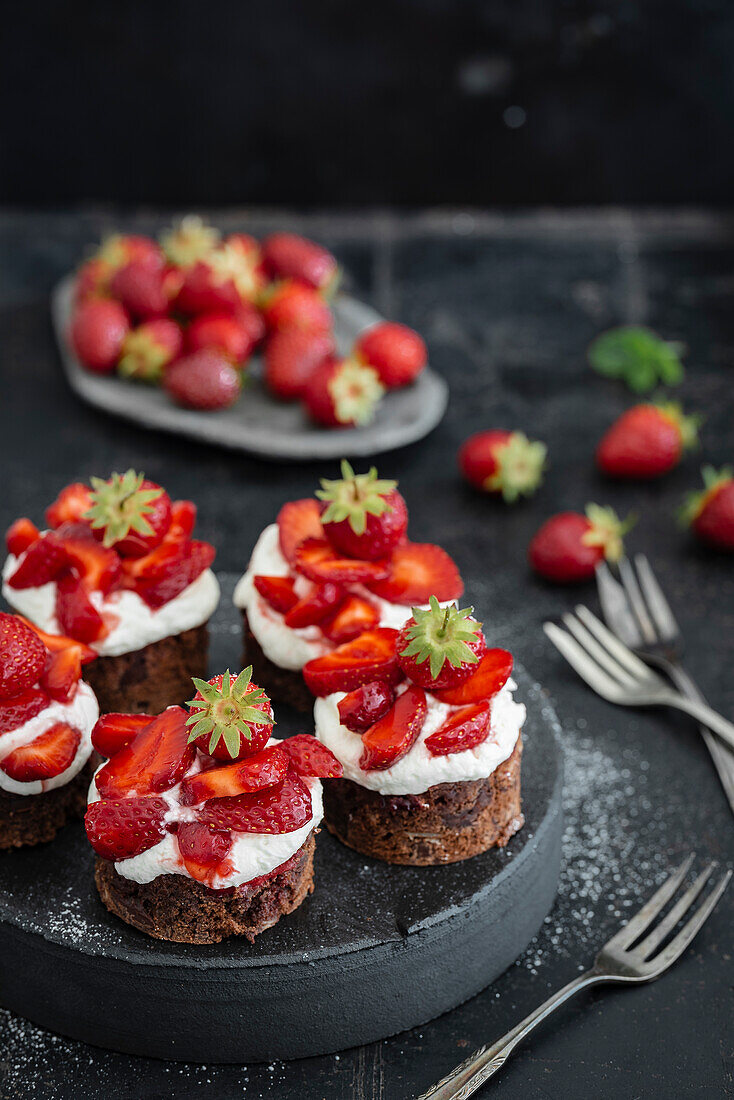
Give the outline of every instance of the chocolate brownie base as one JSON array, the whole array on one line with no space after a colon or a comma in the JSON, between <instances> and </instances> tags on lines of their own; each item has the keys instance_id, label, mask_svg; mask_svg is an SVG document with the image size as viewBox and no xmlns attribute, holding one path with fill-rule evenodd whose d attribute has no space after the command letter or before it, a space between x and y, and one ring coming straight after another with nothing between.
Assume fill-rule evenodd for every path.
<instances>
[{"instance_id":1,"label":"chocolate brownie base","mask_svg":"<svg viewBox=\"0 0 734 1100\"><path fill-rule=\"evenodd\" d=\"M392 863L422 866L462 861L495 846L503 847L524 822L521 810L520 785L522 742L520 737L513 752L486 780L438 784L420 795L382 795L346 779L329 780L324 786L324 819L329 830L345 844L363 854Z\"/></svg>"},{"instance_id":2,"label":"chocolate brownie base","mask_svg":"<svg viewBox=\"0 0 734 1100\"><path fill-rule=\"evenodd\" d=\"M195 676L206 679L209 637L207 625L204 624L153 643L138 650L116 656L100 656L83 668L83 676L93 689L97 697L101 713L118 712L137 712L157 714L170 705L180 704L191 698L193 693L191 678Z\"/></svg>"},{"instance_id":3,"label":"chocolate brownie base","mask_svg":"<svg viewBox=\"0 0 734 1100\"><path fill-rule=\"evenodd\" d=\"M178 942L202 944L218 942L232 935L244 935L251 943L257 935L274 925L282 916L295 910L313 889L313 862L316 832L312 832L292 858L271 874L233 888L215 890L182 875L162 875L148 883L140 884L120 876L111 862L100 858L96 860L95 880L102 901L108 910L146 934L158 939Z\"/></svg>"},{"instance_id":4,"label":"chocolate brownie base","mask_svg":"<svg viewBox=\"0 0 734 1100\"><path fill-rule=\"evenodd\" d=\"M68 784L37 795L22 795L0 790L0 849L29 846L51 841L62 827L71 821L80 818L86 809L88 789L94 769L94 761L99 758L94 755L85 766Z\"/></svg>"},{"instance_id":5,"label":"chocolate brownie base","mask_svg":"<svg viewBox=\"0 0 734 1100\"><path fill-rule=\"evenodd\" d=\"M312 712L314 704L314 698L306 685L301 672L281 668L272 662L264 653L259 643L250 629L247 614L243 610L243 668L252 665L253 671L253 679L266 693L274 703L286 704L303 713Z\"/></svg>"}]
</instances>

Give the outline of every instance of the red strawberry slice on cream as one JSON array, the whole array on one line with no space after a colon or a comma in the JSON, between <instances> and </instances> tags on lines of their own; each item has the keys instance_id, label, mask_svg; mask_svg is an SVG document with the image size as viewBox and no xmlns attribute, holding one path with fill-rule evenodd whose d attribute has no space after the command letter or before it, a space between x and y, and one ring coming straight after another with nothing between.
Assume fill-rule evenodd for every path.
<instances>
[{"instance_id":1,"label":"red strawberry slice on cream","mask_svg":"<svg viewBox=\"0 0 734 1100\"><path fill-rule=\"evenodd\" d=\"M312 820L311 797L308 787L293 769L289 768L283 783L256 793L244 794L234 797L217 798L207 802L199 812L199 820L217 829L272 834L294 832Z\"/></svg>"},{"instance_id":2,"label":"red strawberry slice on cream","mask_svg":"<svg viewBox=\"0 0 734 1100\"><path fill-rule=\"evenodd\" d=\"M343 589L338 585L331 582L324 582L316 586L311 593L298 601L285 615L285 624L289 627L295 629L302 628L320 623L324 618L334 612L343 602L345 594Z\"/></svg>"},{"instance_id":3,"label":"red strawberry slice on cream","mask_svg":"<svg viewBox=\"0 0 734 1100\"><path fill-rule=\"evenodd\" d=\"M280 548L286 560L293 566L295 559L295 553L299 545L308 538L324 539L324 531L320 520L321 506L318 501L310 497L286 503L281 509L277 517Z\"/></svg>"},{"instance_id":4,"label":"red strawberry slice on cream","mask_svg":"<svg viewBox=\"0 0 734 1100\"><path fill-rule=\"evenodd\" d=\"M181 780L193 761L196 748L188 743L187 713L182 707L174 706L169 708L152 720L101 768L96 777L96 786L102 798L113 798L134 790L139 795L162 792L169 789Z\"/></svg>"},{"instance_id":5,"label":"red strawberry slice on cream","mask_svg":"<svg viewBox=\"0 0 734 1100\"><path fill-rule=\"evenodd\" d=\"M461 705L484 702L490 699L505 685L512 671L513 663L512 655L504 649L496 648L489 650L482 656L476 669L469 678L457 686L443 690L437 690L435 694L441 701L453 705Z\"/></svg>"},{"instance_id":6,"label":"red strawberry slice on cream","mask_svg":"<svg viewBox=\"0 0 734 1100\"><path fill-rule=\"evenodd\" d=\"M332 582L337 584L370 583L386 578L389 572L388 562L366 561L341 555L326 539L310 538L301 543L295 551L295 567L306 576L317 582Z\"/></svg>"},{"instance_id":7,"label":"red strawberry slice on cream","mask_svg":"<svg viewBox=\"0 0 734 1100\"><path fill-rule=\"evenodd\" d=\"M280 747L289 758L293 768L298 775L320 778L340 778L343 773L342 765L332 752L315 737L309 734L301 734L290 737L283 741Z\"/></svg>"},{"instance_id":8,"label":"red strawberry slice on cream","mask_svg":"<svg viewBox=\"0 0 734 1100\"><path fill-rule=\"evenodd\" d=\"M352 595L348 597L339 607L319 624L322 632L328 640L338 645L351 640L368 630L372 629L379 624L379 613L375 606L368 601L360 597Z\"/></svg>"},{"instance_id":9,"label":"red strawberry slice on cream","mask_svg":"<svg viewBox=\"0 0 734 1100\"><path fill-rule=\"evenodd\" d=\"M303 674L307 685L315 696L325 696L337 691L349 692L373 680L382 680L391 684L399 683L402 677L397 661L395 647L398 631L391 628L378 628L362 634L357 638L341 645L329 653L308 662L304 665Z\"/></svg>"},{"instance_id":10,"label":"red strawberry slice on cream","mask_svg":"<svg viewBox=\"0 0 734 1100\"><path fill-rule=\"evenodd\" d=\"M109 758L129 744L136 735L146 726L151 724L153 717L146 714L130 714L108 713L100 716L92 731L91 737L93 746L101 755Z\"/></svg>"},{"instance_id":11,"label":"red strawberry slice on cream","mask_svg":"<svg viewBox=\"0 0 734 1100\"><path fill-rule=\"evenodd\" d=\"M443 725L426 739L425 744L430 753L435 756L441 756L472 749L485 740L489 731L490 713L490 703L486 702L466 706L454 711Z\"/></svg>"},{"instance_id":12,"label":"red strawberry slice on cream","mask_svg":"<svg viewBox=\"0 0 734 1100\"><path fill-rule=\"evenodd\" d=\"M280 783L284 780L288 767L288 755L278 746L272 746L241 761L220 767L209 768L192 777L183 780L180 790L180 800L183 805L194 805L214 798L229 797L262 790Z\"/></svg>"},{"instance_id":13,"label":"red strawberry slice on cream","mask_svg":"<svg viewBox=\"0 0 734 1100\"><path fill-rule=\"evenodd\" d=\"M408 606L427 603L432 595L442 602L457 599L463 594L464 586L457 567L448 554L440 546L407 542L396 547L388 563L389 569L387 578L368 583L370 588L377 596L390 602Z\"/></svg>"},{"instance_id":14,"label":"red strawberry slice on cream","mask_svg":"<svg viewBox=\"0 0 734 1100\"><path fill-rule=\"evenodd\" d=\"M256 575L253 579L254 588L270 606L281 614L285 614L298 603L298 596L295 591L294 584L294 578L276 576Z\"/></svg>"},{"instance_id":15,"label":"red strawberry slice on cream","mask_svg":"<svg viewBox=\"0 0 734 1100\"><path fill-rule=\"evenodd\" d=\"M95 802L89 806L85 815L85 828L92 847L103 858L113 862L135 856L151 848L161 840L167 831L164 818L168 808L166 802L157 795L139 797L112 799Z\"/></svg>"},{"instance_id":16,"label":"red strawberry slice on cream","mask_svg":"<svg viewBox=\"0 0 734 1100\"><path fill-rule=\"evenodd\" d=\"M10 778L20 782L29 782L49 779L64 772L72 763L81 740L81 734L79 730L65 723L56 723L28 743L17 747L0 759L0 767Z\"/></svg>"},{"instance_id":17,"label":"red strawberry slice on cream","mask_svg":"<svg viewBox=\"0 0 734 1100\"><path fill-rule=\"evenodd\" d=\"M211 884L216 876L225 877L234 869L231 861L227 858L233 845L233 837L229 833L216 830L205 824L197 822L181 822L176 834L179 851L185 867L191 877L206 884Z\"/></svg>"},{"instance_id":18,"label":"red strawberry slice on cream","mask_svg":"<svg viewBox=\"0 0 734 1100\"><path fill-rule=\"evenodd\" d=\"M391 709L368 730L361 736L364 748L359 763L362 770L385 770L405 756L419 736L427 715L426 695L422 688L410 685L397 699Z\"/></svg>"}]
</instances>

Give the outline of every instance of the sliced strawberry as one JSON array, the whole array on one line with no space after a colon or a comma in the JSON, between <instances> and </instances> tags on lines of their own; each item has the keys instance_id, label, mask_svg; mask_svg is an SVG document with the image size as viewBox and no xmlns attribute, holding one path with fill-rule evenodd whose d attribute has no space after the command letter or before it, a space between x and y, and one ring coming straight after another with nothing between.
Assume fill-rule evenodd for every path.
<instances>
[{"instance_id":1,"label":"sliced strawberry","mask_svg":"<svg viewBox=\"0 0 734 1100\"><path fill-rule=\"evenodd\" d=\"M194 760L196 748L188 743L187 713L182 707L175 706L168 708L137 733L126 747L117 752L98 772L96 778L97 789L103 798L116 797L132 790L141 795L168 790L180 781Z\"/></svg>"},{"instance_id":2,"label":"sliced strawberry","mask_svg":"<svg viewBox=\"0 0 734 1100\"><path fill-rule=\"evenodd\" d=\"M327 639L337 644L341 644L357 637L362 633L377 626L379 622L379 612L370 602L358 596L350 595L336 610L320 623L321 630Z\"/></svg>"},{"instance_id":3,"label":"sliced strawberry","mask_svg":"<svg viewBox=\"0 0 734 1100\"><path fill-rule=\"evenodd\" d=\"M47 508L45 515L47 525L51 528L56 528L66 522L78 522L91 506L91 490L88 485L81 483L73 483L62 489L54 503Z\"/></svg>"},{"instance_id":4,"label":"sliced strawberry","mask_svg":"<svg viewBox=\"0 0 734 1100\"><path fill-rule=\"evenodd\" d=\"M474 672L467 680L455 687L436 691L435 696L444 702L453 705L460 705L485 702L493 697L506 683L512 671L513 663L512 655L504 649L494 648L487 651L480 660Z\"/></svg>"},{"instance_id":5,"label":"sliced strawberry","mask_svg":"<svg viewBox=\"0 0 734 1100\"><path fill-rule=\"evenodd\" d=\"M489 731L490 711L490 703L488 702L464 706L453 712L444 724L426 739L426 747L433 756L443 756L474 748L485 740Z\"/></svg>"},{"instance_id":6,"label":"sliced strawberry","mask_svg":"<svg viewBox=\"0 0 734 1100\"><path fill-rule=\"evenodd\" d=\"M416 686L410 686L398 697L390 710L362 735L364 749L359 762L361 768L365 770L384 770L390 767L407 753L418 737L425 721L427 710L426 696L424 690Z\"/></svg>"},{"instance_id":7,"label":"sliced strawberry","mask_svg":"<svg viewBox=\"0 0 734 1100\"><path fill-rule=\"evenodd\" d=\"M188 542L164 542L149 554L137 559L126 559L123 564L123 574L130 585L151 608L157 609L177 596L204 572L214 562L215 550L210 544L196 540Z\"/></svg>"},{"instance_id":8,"label":"sliced strawberry","mask_svg":"<svg viewBox=\"0 0 734 1100\"><path fill-rule=\"evenodd\" d=\"M400 682L402 675L398 667L395 646L398 632L391 628L379 628L364 633L357 638L338 647L329 653L307 662L302 670L307 685L315 696L325 696L337 691L348 692L372 680L380 680L393 684Z\"/></svg>"},{"instance_id":9,"label":"sliced strawberry","mask_svg":"<svg viewBox=\"0 0 734 1100\"><path fill-rule=\"evenodd\" d=\"M456 599L462 595L464 588L458 569L449 555L437 545L406 542L396 547L388 564L389 574L386 579L369 584L370 589L378 596L391 602L410 606L427 603L432 594L441 602Z\"/></svg>"},{"instance_id":10,"label":"sliced strawberry","mask_svg":"<svg viewBox=\"0 0 734 1100\"><path fill-rule=\"evenodd\" d=\"M309 538L300 544L295 551L295 567L310 579L319 582L330 581L337 584L370 583L386 578L389 573L389 566L387 562L364 561L343 556L324 538Z\"/></svg>"},{"instance_id":11,"label":"sliced strawberry","mask_svg":"<svg viewBox=\"0 0 734 1100\"><path fill-rule=\"evenodd\" d=\"M106 548L94 538L90 529L87 537L82 538L65 536L62 528L59 532L63 546L75 568L84 579L88 589L100 591L104 594L108 593L121 574L121 565L119 555L112 549Z\"/></svg>"},{"instance_id":12,"label":"sliced strawberry","mask_svg":"<svg viewBox=\"0 0 734 1100\"><path fill-rule=\"evenodd\" d=\"M299 600L285 616L285 623L288 627L296 629L318 624L328 615L335 611L343 601L345 596L344 590L338 585L330 582L317 584L311 593Z\"/></svg>"},{"instance_id":13,"label":"sliced strawberry","mask_svg":"<svg viewBox=\"0 0 734 1100\"><path fill-rule=\"evenodd\" d=\"M294 579L290 577L256 575L253 579L254 588L272 608L282 614L288 613L299 601L294 588Z\"/></svg>"},{"instance_id":14,"label":"sliced strawberry","mask_svg":"<svg viewBox=\"0 0 734 1100\"><path fill-rule=\"evenodd\" d=\"M206 803L199 812L199 819L215 828L255 833L276 834L294 832L312 820L311 797L308 787L293 769L289 768L282 784L259 792L231 797L214 799Z\"/></svg>"},{"instance_id":15,"label":"sliced strawberry","mask_svg":"<svg viewBox=\"0 0 734 1100\"><path fill-rule=\"evenodd\" d=\"M0 612L0 699L8 699L35 685L42 674L48 657L46 649L39 637L19 616L10 613Z\"/></svg>"},{"instance_id":16,"label":"sliced strawberry","mask_svg":"<svg viewBox=\"0 0 734 1100\"><path fill-rule=\"evenodd\" d=\"M10 732L29 721L43 711L50 704L50 697L43 691L32 687L6 700L0 700L0 734Z\"/></svg>"},{"instance_id":17,"label":"sliced strawberry","mask_svg":"<svg viewBox=\"0 0 734 1100\"><path fill-rule=\"evenodd\" d=\"M111 757L128 745L137 734L154 720L151 715L143 714L130 714L108 713L100 716L92 731L91 738L93 746L102 756Z\"/></svg>"},{"instance_id":18,"label":"sliced strawberry","mask_svg":"<svg viewBox=\"0 0 734 1100\"><path fill-rule=\"evenodd\" d=\"M298 775L320 778L340 778L343 773L342 765L335 755L312 734L302 734L288 738L281 743L281 747L290 759L292 767Z\"/></svg>"},{"instance_id":19,"label":"sliced strawberry","mask_svg":"<svg viewBox=\"0 0 734 1100\"><path fill-rule=\"evenodd\" d=\"M85 828L92 847L104 860L117 861L132 857L146 851L160 841L167 831L164 818L169 806L162 798L155 796L145 796L98 801L89 806L85 815Z\"/></svg>"},{"instance_id":20,"label":"sliced strawberry","mask_svg":"<svg viewBox=\"0 0 734 1100\"><path fill-rule=\"evenodd\" d=\"M171 502L171 522L165 536L165 540L176 541L190 539L195 526L197 514L197 506L191 501L185 499Z\"/></svg>"},{"instance_id":21,"label":"sliced strawberry","mask_svg":"<svg viewBox=\"0 0 734 1100\"><path fill-rule=\"evenodd\" d=\"M18 747L0 759L0 767L10 778L20 782L29 782L49 779L64 772L72 763L81 740L81 734L79 730L65 723L59 722L50 727L27 744Z\"/></svg>"},{"instance_id":22,"label":"sliced strawberry","mask_svg":"<svg viewBox=\"0 0 734 1100\"><path fill-rule=\"evenodd\" d=\"M56 596L56 616L63 631L85 643L90 643L100 639L106 635L108 629L101 615L92 604L83 583L72 574L66 573L58 578Z\"/></svg>"},{"instance_id":23,"label":"sliced strawberry","mask_svg":"<svg viewBox=\"0 0 734 1100\"><path fill-rule=\"evenodd\" d=\"M287 561L292 565L295 561L295 552L299 545L308 538L323 538L324 533L320 518L321 507L318 501L312 498L306 498L286 503L281 509L277 517L280 548Z\"/></svg>"},{"instance_id":24,"label":"sliced strawberry","mask_svg":"<svg viewBox=\"0 0 734 1100\"><path fill-rule=\"evenodd\" d=\"M61 702L69 701L73 696L81 676L82 666L80 648L76 646L71 646L49 654L44 672L41 677L39 686L44 690L54 699Z\"/></svg>"},{"instance_id":25,"label":"sliced strawberry","mask_svg":"<svg viewBox=\"0 0 734 1100\"><path fill-rule=\"evenodd\" d=\"M72 647L79 652L82 664L85 664L97 658L97 652L76 639L62 635L50 634L42 630L36 625L22 616L17 616L28 626L34 630L49 651L53 653Z\"/></svg>"},{"instance_id":26,"label":"sliced strawberry","mask_svg":"<svg viewBox=\"0 0 734 1100\"><path fill-rule=\"evenodd\" d=\"M6 533L6 544L8 552L16 557L23 553L36 541L40 538L40 532L30 519L23 517L14 522L8 529Z\"/></svg>"},{"instance_id":27,"label":"sliced strawberry","mask_svg":"<svg viewBox=\"0 0 734 1100\"><path fill-rule=\"evenodd\" d=\"M17 568L7 581L8 586L15 589L22 589L41 586L54 580L68 565L68 555L62 543L54 533L46 533L29 547Z\"/></svg>"},{"instance_id":28,"label":"sliced strawberry","mask_svg":"<svg viewBox=\"0 0 734 1100\"><path fill-rule=\"evenodd\" d=\"M338 704L338 710L341 721L351 732L363 733L376 723L391 707L395 700L395 692L392 686L381 681L372 681L344 695Z\"/></svg>"},{"instance_id":29,"label":"sliced strawberry","mask_svg":"<svg viewBox=\"0 0 734 1100\"><path fill-rule=\"evenodd\" d=\"M219 831L199 822L184 822L179 825L176 835L179 851L185 867L191 877L202 883L211 884L214 878L226 876L233 868L232 862L227 859L233 844L231 833Z\"/></svg>"},{"instance_id":30,"label":"sliced strawberry","mask_svg":"<svg viewBox=\"0 0 734 1100\"><path fill-rule=\"evenodd\" d=\"M214 798L229 797L259 791L278 784L284 780L288 767L288 755L278 746L271 746L239 762L205 770L190 778L184 779L180 788L180 802L187 806L207 801Z\"/></svg>"}]
</instances>

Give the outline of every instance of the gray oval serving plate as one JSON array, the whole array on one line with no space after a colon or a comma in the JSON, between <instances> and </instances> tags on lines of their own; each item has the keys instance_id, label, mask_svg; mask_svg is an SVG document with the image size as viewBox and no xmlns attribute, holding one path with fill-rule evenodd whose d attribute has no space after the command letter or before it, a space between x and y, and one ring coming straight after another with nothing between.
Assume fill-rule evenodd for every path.
<instances>
[{"instance_id":1,"label":"gray oval serving plate","mask_svg":"<svg viewBox=\"0 0 734 1100\"><path fill-rule=\"evenodd\" d=\"M275 460L296 461L340 458L344 455L367 456L380 453L417 441L429 433L442 420L448 401L448 384L428 367L412 386L388 393L381 402L373 422L360 428L326 429L311 424L300 405L280 403L270 396L261 380L262 364L259 355L252 358L248 371L251 382L236 405L226 410L205 413L175 406L161 389L132 383L116 377L96 375L85 370L70 349L66 337L72 309L73 275L65 276L52 291L51 308L54 329L65 374L72 389L89 404L134 423ZM332 303L337 347L341 354L347 353L359 332L383 318L371 307L351 297L339 294Z\"/></svg>"}]
</instances>

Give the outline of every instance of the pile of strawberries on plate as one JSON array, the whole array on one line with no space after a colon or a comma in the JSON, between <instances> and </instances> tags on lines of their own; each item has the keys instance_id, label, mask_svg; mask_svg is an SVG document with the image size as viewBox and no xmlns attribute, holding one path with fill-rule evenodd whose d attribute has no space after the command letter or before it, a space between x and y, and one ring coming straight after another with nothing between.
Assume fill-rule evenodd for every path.
<instances>
[{"instance_id":1,"label":"pile of strawberries on plate","mask_svg":"<svg viewBox=\"0 0 734 1100\"><path fill-rule=\"evenodd\" d=\"M264 380L272 395L282 401L300 401L313 422L330 427L359 426L371 420L385 391L411 384L427 364L426 347L418 333L394 322L380 322L360 334L347 357L337 355L330 301L341 276L335 257L323 247L294 233L275 233L260 242L243 233L226 235L191 215L157 241L137 234L110 237L77 272L69 340L80 362L93 373L110 374L162 386L177 404L200 410L226 409L240 398L247 363L257 347L264 345Z\"/></svg>"}]
</instances>

